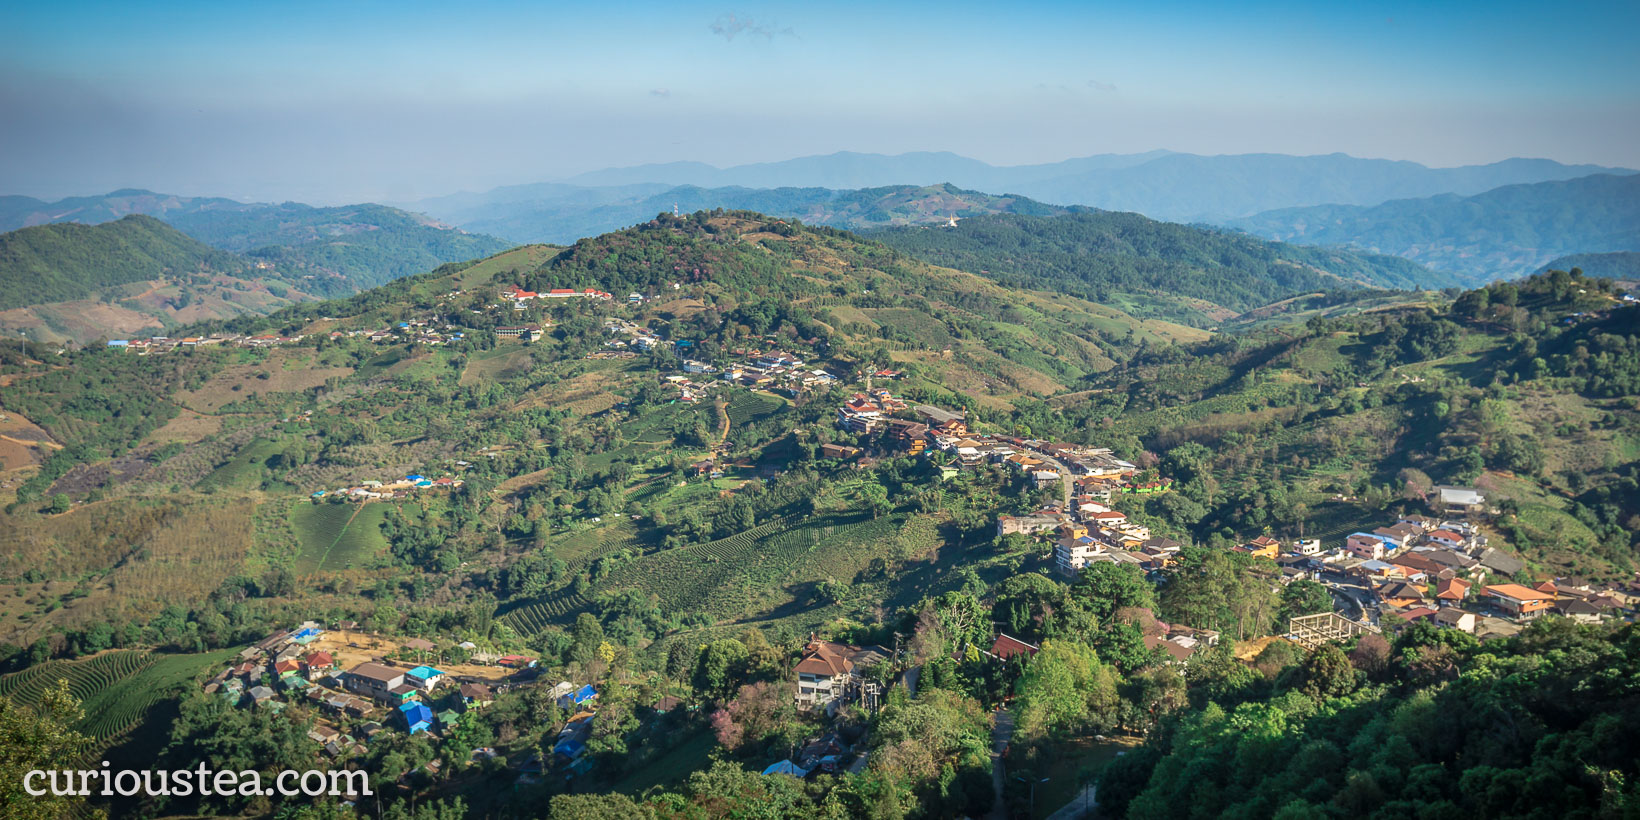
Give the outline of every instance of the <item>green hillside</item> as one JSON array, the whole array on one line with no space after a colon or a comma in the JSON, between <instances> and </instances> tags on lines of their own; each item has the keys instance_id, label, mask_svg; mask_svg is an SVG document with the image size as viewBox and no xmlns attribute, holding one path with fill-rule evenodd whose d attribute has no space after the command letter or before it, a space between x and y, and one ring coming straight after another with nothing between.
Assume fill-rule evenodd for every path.
<instances>
[{"instance_id":1,"label":"green hillside","mask_svg":"<svg viewBox=\"0 0 1640 820\"><path fill-rule=\"evenodd\" d=\"M513 244L493 237L464 233L426 218L382 205L368 204L321 208L292 203L241 210L204 209L168 214L165 218L180 230L210 245L238 253L291 271L326 295L341 295L365 289L445 263L489 256Z\"/></svg>"},{"instance_id":2,"label":"green hillside","mask_svg":"<svg viewBox=\"0 0 1640 820\"><path fill-rule=\"evenodd\" d=\"M1211 333L989 274L939 266L852 233L746 212L695 212L556 247L532 245L402 278L362 293L186 327L303 337L264 348L184 345L160 354L0 345L5 454L29 457L0 476L0 600L1 693L33 698L60 671L102 716L77 724L170 766L278 737L278 765L314 759L304 720L362 733L366 725L280 693L287 710L236 708L181 683L240 647L304 622L357 621L361 634L325 638L352 663L421 637L457 675L503 676L505 669L461 663L466 649L538 659L488 706L414 739L393 725L346 761L389 780L420 767L385 803L463 799L476 816L597 816L608 806L730 813L722 793L767 808L765 789L785 789L782 814L975 816L992 813L990 720L1014 721L1001 811L1041 817L1098 777L1101 805L1147 817L1185 798L1213 813L1268 814L1269 767L1212 768L1209 751L1321 761L1302 798L1352 817L1432 781L1481 816L1506 816L1510 790L1470 788L1480 777L1519 778L1525 751L1485 759L1419 746L1395 752L1423 772L1402 779L1365 754L1379 791L1317 741L1353 748L1424 736L1433 684L1490 686L1496 669L1550 661L1567 675L1625 661L1620 629L1554 622L1481 650L1457 631L1410 628L1358 663L1283 640L1288 615L1329 609L1325 587L1279 584L1277 565L1229 549L1256 536L1342 538L1428 509L1436 484L1476 485L1498 511L1476 519L1490 546L1525 563L1512 580L1627 583L1640 559L1640 308L1621 301L1613 282L1559 271L1467 293L1327 287L1263 306L1258 277L1297 264L1246 237L1103 222L1119 255L1178 257L1179 275L1240 281L1251 309ZM1047 453L1040 440L1108 450L1140 471L1111 506L1183 549L1155 574L1105 563L1074 584L1058 576L1048 537L998 536L998 516L1031 512L1062 497L1003 463L912 452L890 433L852 433L837 411L866 387L964 413L971 434ZM879 710L795 711L790 674L810 636L901 650L871 675L920 670L917 695L891 686ZM519 777L570 718L544 695L560 679L599 689L584 767L550 761L539 777ZM852 734L869 754L860 771L800 781L755 773L829 730ZM1578 691L1580 714L1547 722L1540 702L1520 702L1511 725L1573 739L1610 731L1621 690ZM1151 645L1162 622L1221 633L1182 666ZM982 654L999 629L1041 650L1003 665ZM1554 750L1535 749L1578 790L1556 792L1582 807L1593 787ZM210 801L168 804L171 814L224 815L247 807ZM514 290L593 289L594 296L523 299ZM1479 745L1492 712L1453 735ZM1626 757L1581 757L1627 778ZM1363 731L1377 706L1408 714ZM458 699L449 686L431 696L440 710ZM684 701L663 717L654 707L667 695ZM1191 300L1156 286L1153 299ZM465 765L484 746L497 758Z\"/></svg>"},{"instance_id":3,"label":"green hillside","mask_svg":"<svg viewBox=\"0 0 1640 820\"><path fill-rule=\"evenodd\" d=\"M1090 390L1051 401L1052 412L1033 420L1033 429L1068 436L1097 419L1113 419L1107 432L1159 455L1171 474L1194 476L1173 496L1151 504L1153 512L1204 537L1215 531L1268 527L1288 533L1365 505L1384 506L1438 484L1479 485L1507 503L1499 534L1540 571L1589 577L1624 577L1640 560L1640 530L1628 511L1639 499L1640 415L1632 399L1640 389L1640 307L1616 301L1610 282L1555 272L1464 294L1451 307L1408 305L1332 318L1314 317L1304 326L1217 337L1203 344L1136 357L1120 369L1090 379Z\"/></svg>"},{"instance_id":4,"label":"green hillside","mask_svg":"<svg viewBox=\"0 0 1640 820\"><path fill-rule=\"evenodd\" d=\"M294 276L302 289L323 296L346 295L449 262L486 257L513 244L493 237L463 232L420 215L373 203L321 208L293 202L278 204L246 203L220 198L179 196L127 188L100 196L73 197L49 203L25 197L0 197L0 230L73 222L94 226L136 214L153 217L212 247L250 256L252 260L273 264Z\"/></svg>"},{"instance_id":5,"label":"green hillside","mask_svg":"<svg viewBox=\"0 0 1640 820\"><path fill-rule=\"evenodd\" d=\"M946 389L1000 397L1049 391L1109 367L1142 345L1200 338L1201 333L1169 322L1139 320L1124 312L1045 289L1013 290L972 274L931 266L849 234L826 228L810 228L745 212L698 213L686 219L664 216L634 228L580 241L521 281L532 290L599 287L617 293L667 294L674 282L700 287L717 309L674 319L672 337L702 341L708 352L746 344L789 322L813 350L912 366Z\"/></svg>"},{"instance_id":6,"label":"green hillside","mask_svg":"<svg viewBox=\"0 0 1640 820\"><path fill-rule=\"evenodd\" d=\"M485 257L509 246L504 240L461 232L416 215L375 204L316 209L301 204L250 205L219 199L172 197L144 191L121 191L105 196L64 200L48 211L52 221L0 235L0 332L58 344L163 334L174 328L201 321L265 314L299 301L351 294L449 262ZM28 200L42 210L22 212L20 220L45 219L44 204Z\"/></svg>"},{"instance_id":7,"label":"green hillside","mask_svg":"<svg viewBox=\"0 0 1640 820\"><path fill-rule=\"evenodd\" d=\"M1541 273L1550 270L1565 270L1580 269L1586 276L1630 280L1640 279L1640 252L1634 251L1607 253L1586 253L1572 254L1554 259L1534 272Z\"/></svg>"},{"instance_id":8,"label":"green hillside","mask_svg":"<svg viewBox=\"0 0 1640 820\"><path fill-rule=\"evenodd\" d=\"M0 235L0 309L85 298L110 287L163 278L206 279L215 275L246 275L252 268L251 263L202 243L152 217L134 215L100 225L65 223L32 227Z\"/></svg>"},{"instance_id":9,"label":"green hillside","mask_svg":"<svg viewBox=\"0 0 1640 820\"><path fill-rule=\"evenodd\" d=\"M1452 278L1393 257L1274 243L1239 234L1152 220L1134 213L1085 212L1054 216L994 215L961 220L956 227L890 229L873 233L872 238L927 262L980 273L1008 285L1061 291L1097 302L1123 307L1132 313L1207 326L1248 310L1310 291L1358 288L1438 288L1453 284Z\"/></svg>"}]
</instances>

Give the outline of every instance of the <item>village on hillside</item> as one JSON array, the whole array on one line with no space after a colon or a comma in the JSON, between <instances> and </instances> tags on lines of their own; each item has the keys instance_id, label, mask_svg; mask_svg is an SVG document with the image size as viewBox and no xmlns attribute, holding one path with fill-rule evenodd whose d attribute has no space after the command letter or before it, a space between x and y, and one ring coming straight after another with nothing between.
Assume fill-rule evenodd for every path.
<instances>
[{"instance_id":1,"label":"village on hillside","mask_svg":"<svg viewBox=\"0 0 1640 820\"><path fill-rule=\"evenodd\" d=\"M468 713L491 706L497 694L523 686L546 686L535 658L486 652L470 642L435 642L421 638L393 639L364 630L356 623L344 620L328 630L313 622L276 633L251 646L204 683L204 691L242 708L303 715L311 721L308 736L322 756L337 761L364 754L383 731L444 736L458 729ZM562 760L543 760L540 755L509 762L524 783L556 764L573 770L585 749L585 736L593 720L598 693L592 685L561 681L550 687L549 698L568 717L551 752ZM469 764L496 757L494 748L474 748ZM397 773L401 781L412 771Z\"/></svg>"}]
</instances>

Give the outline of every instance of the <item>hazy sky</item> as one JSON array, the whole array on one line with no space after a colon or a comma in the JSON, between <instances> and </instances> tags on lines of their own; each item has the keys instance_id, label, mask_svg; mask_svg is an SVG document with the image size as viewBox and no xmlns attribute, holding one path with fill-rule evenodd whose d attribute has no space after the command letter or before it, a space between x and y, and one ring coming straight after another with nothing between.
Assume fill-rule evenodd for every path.
<instances>
[{"instance_id":1,"label":"hazy sky","mask_svg":"<svg viewBox=\"0 0 1640 820\"><path fill-rule=\"evenodd\" d=\"M604 4L370 2L22 3L0 4L0 192L54 197L129 188L323 204L370 199L398 200L558 178L603 167L683 159L726 165L837 151L947 150L1005 165L1162 148L1200 153L1332 153L1457 165L1521 156L1640 167L1640 2L1094 3L683 2Z\"/></svg>"}]
</instances>

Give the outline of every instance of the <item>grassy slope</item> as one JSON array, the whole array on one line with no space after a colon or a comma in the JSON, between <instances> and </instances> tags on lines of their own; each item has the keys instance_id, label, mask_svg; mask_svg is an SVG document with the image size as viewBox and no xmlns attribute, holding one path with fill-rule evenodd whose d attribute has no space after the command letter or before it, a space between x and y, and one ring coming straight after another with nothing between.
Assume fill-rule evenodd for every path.
<instances>
[{"instance_id":1,"label":"grassy slope","mask_svg":"<svg viewBox=\"0 0 1640 820\"><path fill-rule=\"evenodd\" d=\"M1489 384L1506 356L1509 335L1498 327L1468 324L1448 354L1393 368L1364 385L1332 383L1341 365L1361 362L1374 338L1365 332L1334 331L1315 336L1299 326L1260 334L1262 349L1276 354L1246 368L1219 368L1190 361L1112 377L1133 395L1158 390L1171 399L1133 404L1115 419L1111 432L1137 436L1159 451L1183 441L1205 442L1225 465L1265 458L1279 463L1282 478L1310 507L1309 534L1335 541L1362 525L1382 521L1384 513L1358 502L1333 500L1361 482L1399 487L1408 469L1423 471L1442 481L1439 426L1422 417L1429 398L1398 398L1458 392ZM1624 567L1596 548L1598 536L1570 513L1574 503L1568 477L1575 472L1593 486L1612 480L1624 466L1634 464L1640 417L1630 401L1585 396L1564 383L1524 382L1483 400L1473 409L1493 431L1482 444L1506 432L1538 443L1545 455L1544 471L1537 478L1489 470L1478 482L1496 500L1510 499L1520 504L1519 523L1531 542L1524 556L1533 568L1546 574L1621 575ZM1231 489L1256 483L1268 475L1268 469L1247 473L1227 466L1219 481ZM1340 400L1343 412L1311 413L1321 401L1305 397L1316 383L1328 384L1323 396ZM1511 539L1500 530L1493 534L1507 547Z\"/></svg>"}]
</instances>

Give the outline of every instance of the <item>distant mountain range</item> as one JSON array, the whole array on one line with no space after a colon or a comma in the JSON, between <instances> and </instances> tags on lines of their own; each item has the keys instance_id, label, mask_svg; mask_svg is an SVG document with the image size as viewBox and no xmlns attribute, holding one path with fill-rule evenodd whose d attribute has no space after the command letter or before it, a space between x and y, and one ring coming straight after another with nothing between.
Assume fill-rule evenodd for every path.
<instances>
[{"instance_id":1,"label":"distant mountain range","mask_svg":"<svg viewBox=\"0 0 1640 820\"><path fill-rule=\"evenodd\" d=\"M1393 199L1421 197L1445 193L1474 194L1505 185L1574 178L1599 173L1635 173L1630 169L1565 164L1543 159L1510 159L1491 164L1434 169L1414 162L1359 158L1341 154L1310 156L1259 154L1206 156L1162 151L1137 154L1105 154L1045 164L1000 167L947 152L917 152L892 156L846 152L719 169L702 163L675 163L603 170L579 175L560 182L579 188L657 184L673 186L774 188L815 187L846 189L950 183L962 188L1021 195L1047 203L1136 212L1170 221L1223 221L1274 209L1324 204L1372 205ZM413 208L446 218L430 200Z\"/></svg>"},{"instance_id":2,"label":"distant mountain range","mask_svg":"<svg viewBox=\"0 0 1640 820\"><path fill-rule=\"evenodd\" d=\"M109 336L161 330L177 324L272 311L296 301L348 295L446 263L486 257L513 244L493 237L467 233L424 216L377 204L317 208L298 203L258 204L219 198L175 196L140 190L121 190L102 196L71 198L49 203L26 197L0 197L0 252L0 330L54 342L83 342Z\"/></svg>"},{"instance_id":3,"label":"distant mountain range","mask_svg":"<svg viewBox=\"0 0 1640 820\"><path fill-rule=\"evenodd\" d=\"M853 230L902 225L933 223L993 213L1056 214L1071 210L1015 196L997 196L944 184L925 186L894 186L855 190L823 188L704 188L688 185L671 188L649 185L593 189L548 184L504 189L495 202L465 194L429 201L438 217L461 225L466 229L506 237L517 242L569 243L586 236L597 235L643 222L675 209L682 213L713 209L746 210Z\"/></svg>"},{"instance_id":4,"label":"distant mountain range","mask_svg":"<svg viewBox=\"0 0 1640 820\"><path fill-rule=\"evenodd\" d=\"M1400 256L1480 282L1527 275L1563 254L1640 251L1640 176L1602 174L1569 180L1505 186L1473 196L1444 195L1418 199L1396 200L1369 207L1336 205L1277 210L1230 223L1234 226L1268 238L1305 244L1342 245Z\"/></svg>"},{"instance_id":5,"label":"distant mountain range","mask_svg":"<svg viewBox=\"0 0 1640 820\"><path fill-rule=\"evenodd\" d=\"M872 154L842 153L720 169L699 163L649 165L590 172L560 182L516 186L399 204L464 228L521 242L567 242L648 220L661 211L723 208L751 210L854 230L943 222L949 218L1001 213L1048 215L1090 208L1141 213L1154 219L1227 225L1295 243L1347 245L1405 257L1434 268L1461 274L1465 283L1521 275L1558 254L1631 249L1625 240L1606 241L1577 225L1544 237L1516 231L1520 214L1498 222L1499 207L1556 213L1581 224L1585 209L1607 210L1609 203L1583 198L1577 185L1535 188L1531 204L1488 192L1512 186L1555 183L1596 176L1639 179L1632 170L1527 159L1453 168L1430 168L1413 162L1362 159L1340 154L1304 157L1269 154L1205 156L1158 151L1131 155L1101 155L1042 165L999 167L950 153ZM1473 196L1478 204L1469 217L1461 210L1431 212L1416 236L1400 241L1374 233L1373 222L1398 210L1384 203L1433 197L1446 203ZM1468 240L1440 239L1449 228L1472 237Z\"/></svg>"},{"instance_id":6,"label":"distant mountain range","mask_svg":"<svg viewBox=\"0 0 1640 820\"><path fill-rule=\"evenodd\" d=\"M488 256L511 245L494 237L471 234L418 214L375 204L319 208L297 203L243 203L223 198L178 196L128 188L100 196L69 198L50 203L28 197L0 196L0 231L65 222L97 224L136 214L155 217L208 245L275 264L292 273L307 273L320 282L319 293L342 296L449 262Z\"/></svg>"}]
</instances>

